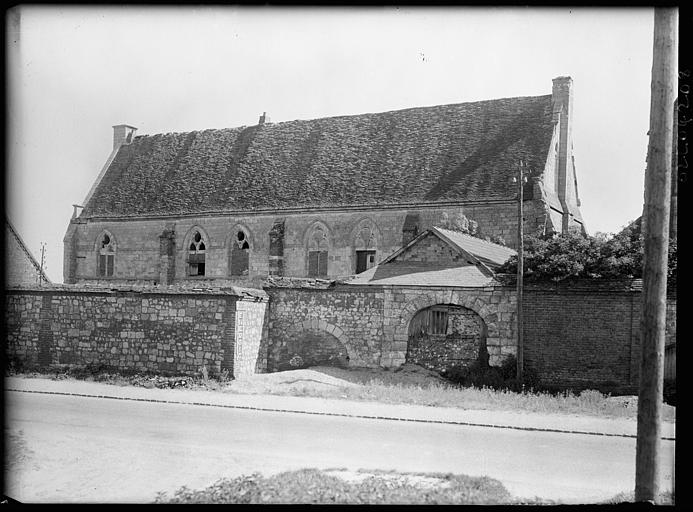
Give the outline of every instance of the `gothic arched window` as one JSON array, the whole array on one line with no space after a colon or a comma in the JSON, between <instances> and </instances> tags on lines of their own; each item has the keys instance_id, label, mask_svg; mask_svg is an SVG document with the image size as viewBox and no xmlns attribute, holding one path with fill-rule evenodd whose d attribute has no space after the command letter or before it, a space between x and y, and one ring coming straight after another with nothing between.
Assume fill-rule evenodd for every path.
<instances>
[{"instance_id":1,"label":"gothic arched window","mask_svg":"<svg viewBox=\"0 0 693 512\"><path fill-rule=\"evenodd\" d=\"M101 237L98 246L98 268L97 272L99 277L112 277L114 274L115 260L116 248L113 236L106 232Z\"/></svg>"},{"instance_id":2,"label":"gothic arched window","mask_svg":"<svg viewBox=\"0 0 693 512\"><path fill-rule=\"evenodd\" d=\"M231 246L231 263L230 267L232 276L247 276L249 272L249 258L250 246L247 234L243 229L239 229L232 239Z\"/></svg>"},{"instance_id":3,"label":"gothic arched window","mask_svg":"<svg viewBox=\"0 0 693 512\"><path fill-rule=\"evenodd\" d=\"M328 240L327 231L322 225L316 225L311 231L308 240L308 277L323 277L328 275Z\"/></svg>"},{"instance_id":4,"label":"gothic arched window","mask_svg":"<svg viewBox=\"0 0 693 512\"><path fill-rule=\"evenodd\" d=\"M190 241L188 248L188 276L205 276L205 263L206 247L204 239L199 231L195 231Z\"/></svg>"}]
</instances>

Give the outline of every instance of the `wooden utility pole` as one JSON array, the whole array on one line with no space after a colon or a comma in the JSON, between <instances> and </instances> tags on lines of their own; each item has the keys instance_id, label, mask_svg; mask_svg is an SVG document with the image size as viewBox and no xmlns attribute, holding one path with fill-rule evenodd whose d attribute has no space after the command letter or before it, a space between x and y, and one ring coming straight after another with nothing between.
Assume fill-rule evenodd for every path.
<instances>
[{"instance_id":1,"label":"wooden utility pole","mask_svg":"<svg viewBox=\"0 0 693 512\"><path fill-rule=\"evenodd\" d=\"M46 245L43 241L41 244L41 260L40 264L39 283L39 287L43 284L44 279L43 278L44 274L45 258L45 247Z\"/></svg>"},{"instance_id":2,"label":"wooden utility pole","mask_svg":"<svg viewBox=\"0 0 693 512\"><path fill-rule=\"evenodd\" d=\"M523 350L523 270L523 187L526 180L525 175L525 162L520 159L518 169L518 175L516 179L518 186L518 231L517 235L518 239L517 258L517 315L517 355L516 360L517 366L516 371L518 382L522 384L523 376L524 357Z\"/></svg>"},{"instance_id":3,"label":"wooden utility pole","mask_svg":"<svg viewBox=\"0 0 693 512\"><path fill-rule=\"evenodd\" d=\"M637 428L635 500L653 502L659 493L661 418L663 395L663 368L666 310L666 297L673 133L672 111L676 97L677 67L678 11L674 8L655 8L654 21L654 34L649 141L645 183L645 201L642 222L644 248L641 335L641 357Z\"/></svg>"}]
</instances>

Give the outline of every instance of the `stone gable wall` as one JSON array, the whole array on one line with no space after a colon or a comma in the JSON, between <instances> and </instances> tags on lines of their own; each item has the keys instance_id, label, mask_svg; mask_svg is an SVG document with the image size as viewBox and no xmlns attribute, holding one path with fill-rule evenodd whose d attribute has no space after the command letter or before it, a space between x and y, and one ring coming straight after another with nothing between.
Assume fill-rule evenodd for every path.
<instances>
[{"instance_id":1,"label":"stone gable wall","mask_svg":"<svg viewBox=\"0 0 693 512\"><path fill-rule=\"evenodd\" d=\"M466 264L467 262L465 256L455 250L449 245L430 232L429 234L412 246L406 249L392 261L426 263L434 265L459 263Z\"/></svg>"}]
</instances>

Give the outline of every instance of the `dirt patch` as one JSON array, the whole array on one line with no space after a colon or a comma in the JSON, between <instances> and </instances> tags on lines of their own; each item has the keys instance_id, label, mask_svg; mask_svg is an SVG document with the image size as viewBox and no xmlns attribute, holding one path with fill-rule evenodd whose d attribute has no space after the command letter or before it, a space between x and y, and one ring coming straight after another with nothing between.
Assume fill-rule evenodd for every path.
<instances>
[{"instance_id":1,"label":"dirt patch","mask_svg":"<svg viewBox=\"0 0 693 512\"><path fill-rule=\"evenodd\" d=\"M447 382L435 372L413 364L405 364L399 370L391 371L378 368L343 368L320 366L303 369L261 374L250 375L224 384L222 389L226 391L248 393L263 393L276 390L278 385L284 387L286 391L292 390L297 391L308 388L317 389L357 388L372 383L391 385L427 387L434 383L441 384Z\"/></svg>"},{"instance_id":2,"label":"dirt patch","mask_svg":"<svg viewBox=\"0 0 693 512\"><path fill-rule=\"evenodd\" d=\"M334 367L314 367L310 370L356 384L367 384L375 381L382 384L389 385L399 385L426 386L434 383L441 384L448 382L436 372L422 367L418 365L408 363L392 371L379 368L350 368L346 369Z\"/></svg>"},{"instance_id":3,"label":"dirt patch","mask_svg":"<svg viewBox=\"0 0 693 512\"><path fill-rule=\"evenodd\" d=\"M350 483L360 483L370 478L379 478L385 481L390 481L393 485L402 486L415 486L420 488L435 489L449 487L451 483L449 479L437 476L429 476L420 474L376 471L358 470L354 471L345 469L331 469L325 470L325 474L337 477Z\"/></svg>"}]
</instances>

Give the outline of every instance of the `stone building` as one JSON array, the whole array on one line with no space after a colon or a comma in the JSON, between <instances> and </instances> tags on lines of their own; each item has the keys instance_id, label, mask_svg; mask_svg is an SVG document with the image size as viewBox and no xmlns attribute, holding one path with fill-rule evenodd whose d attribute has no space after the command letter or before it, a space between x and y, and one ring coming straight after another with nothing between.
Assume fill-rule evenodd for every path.
<instances>
[{"instance_id":1,"label":"stone building","mask_svg":"<svg viewBox=\"0 0 693 512\"><path fill-rule=\"evenodd\" d=\"M517 229L517 186L513 182L520 158L527 162L531 170L524 190L525 232L561 232L584 228L580 213L571 137L572 81L569 77L554 78L552 94L416 108L389 112L273 123L263 114L256 126L140 136L130 125L114 126L113 151L81 207L77 205L65 236L64 279L67 284L82 282L168 284L213 280L218 284L256 286L268 276L340 278L369 269L446 216L462 214L477 222L481 236L500 238L513 247Z\"/></svg>"},{"instance_id":2,"label":"stone building","mask_svg":"<svg viewBox=\"0 0 693 512\"><path fill-rule=\"evenodd\" d=\"M43 283L50 283L50 281L40 265L29 250L18 233L6 218L5 225L6 225L5 234L5 287L41 285Z\"/></svg>"}]
</instances>

